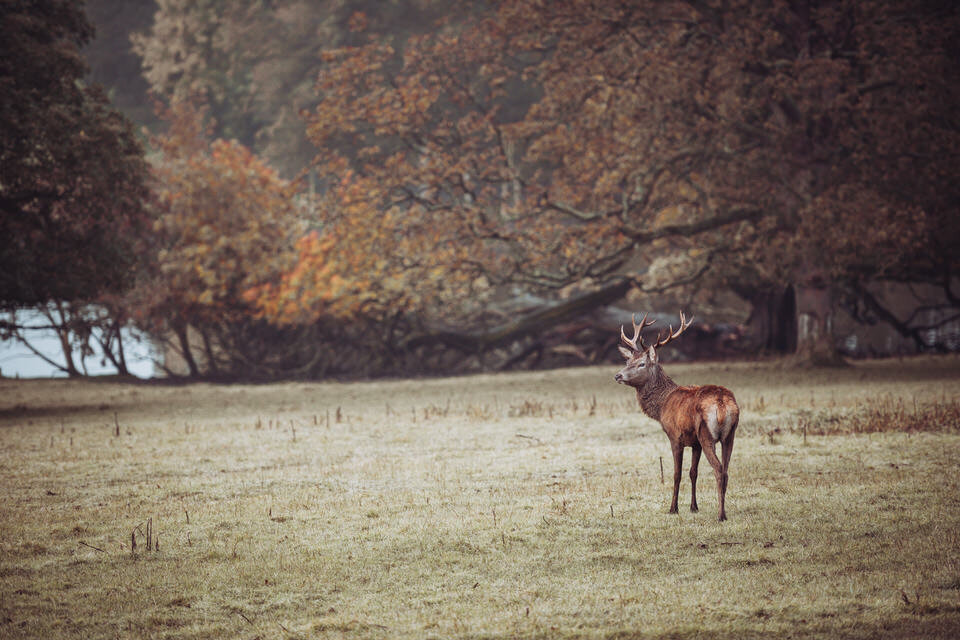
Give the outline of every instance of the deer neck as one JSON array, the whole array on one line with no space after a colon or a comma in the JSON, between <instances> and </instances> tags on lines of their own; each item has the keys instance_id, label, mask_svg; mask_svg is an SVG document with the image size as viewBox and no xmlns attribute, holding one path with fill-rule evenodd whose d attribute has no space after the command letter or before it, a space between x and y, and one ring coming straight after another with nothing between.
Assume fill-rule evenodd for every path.
<instances>
[{"instance_id":1,"label":"deer neck","mask_svg":"<svg viewBox=\"0 0 960 640\"><path fill-rule=\"evenodd\" d=\"M660 369L658 369L651 380L644 386L636 388L637 398L643 412L650 417L656 420L660 420L662 408L667 398L678 386L675 382Z\"/></svg>"}]
</instances>

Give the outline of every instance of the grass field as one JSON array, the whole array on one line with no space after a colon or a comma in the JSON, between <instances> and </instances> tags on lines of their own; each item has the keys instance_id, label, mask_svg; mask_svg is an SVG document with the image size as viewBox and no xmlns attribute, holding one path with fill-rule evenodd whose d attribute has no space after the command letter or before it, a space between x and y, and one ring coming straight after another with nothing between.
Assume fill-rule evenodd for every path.
<instances>
[{"instance_id":1,"label":"grass field","mask_svg":"<svg viewBox=\"0 0 960 640\"><path fill-rule=\"evenodd\" d=\"M614 367L412 381L246 386L130 384L100 382L0 380L0 638L385 638L460 637L625 638L750 637L899 638L960 637L960 359L923 359L859 363L847 369L795 371L767 363L665 366L679 383L717 382L733 389L743 409L727 494L728 522L717 523L715 483L708 464L701 462L699 513L689 512L689 477L684 472L680 515L669 515L671 462L668 443L659 426L639 413L632 391L613 382Z\"/></svg>"}]
</instances>

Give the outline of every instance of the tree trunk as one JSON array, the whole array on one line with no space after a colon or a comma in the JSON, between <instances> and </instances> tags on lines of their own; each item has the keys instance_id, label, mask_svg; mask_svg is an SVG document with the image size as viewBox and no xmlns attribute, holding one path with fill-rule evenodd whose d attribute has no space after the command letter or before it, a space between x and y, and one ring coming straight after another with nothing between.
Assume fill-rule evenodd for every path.
<instances>
[{"instance_id":1,"label":"tree trunk","mask_svg":"<svg viewBox=\"0 0 960 640\"><path fill-rule=\"evenodd\" d=\"M116 333L117 349L116 359L114 363L118 371L118 374L122 376L131 376L126 362L124 345L123 344L122 328L120 323L116 320L114 327Z\"/></svg>"},{"instance_id":2,"label":"tree trunk","mask_svg":"<svg viewBox=\"0 0 960 640\"><path fill-rule=\"evenodd\" d=\"M207 331L203 330L201 333L209 373L216 376L220 373L217 365L211 341Z\"/></svg>"},{"instance_id":3,"label":"tree trunk","mask_svg":"<svg viewBox=\"0 0 960 640\"><path fill-rule=\"evenodd\" d=\"M803 366L842 366L846 364L838 350L833 336L834 294L831 286L817 277L805 279L803 283L795 285L796 297L796 317L797 339L794 359L796 364Z\"/></svg>"},{"instance_id":4,"label":"tree trunk","mask_svg":"<svg viewBox=\"0 0 960 640\"><path fill-rule=\"evenodd\" d=\"M83 377L76 365L73 356L73 347L70 341L70 310L60 301L56 301L55 306L57 313L56 319L49 307L45 308L43 313L55 328L56 333L64 356L65 365L61 368L71 378Z\"/></svg>"},{"instance_id":5,"label":"tree trunk","mask_svg":"<svg viewBox=\"0 0 960 640\"><path fill-rule=\"evenodd\" d=\"M73 357L73 349L70 340L70 331L65 327L61 326L56 330L60 343L64 357L65 363L64 370L70 378L76 378L83 376L76 367Z\"/></svg>"},{"instance_id":6,"label":"tree trunk","mask_svg":"<svg viewBox=\"0 0 960 640\"><path fill-rule=\"evenodd\" d=\"M752 310L748 320L750 340L750 348L769 354L793 354L797 347L797 318L795 289L792 285L784 288L758 289L742 289L737 292L750 303Z\"/></svg>"},{"instance_id":7,"label":"tree trunk","mask_svg":"<svg viewBox=\"0 0 960 640\"><path fill-rule=\"evenodd\" d=\"M190 377L199 377L200 373L199 368L194 358L190 348L186 325L182 323L176 323L173 328L179 342L181 351L185 362L188 368Z\"/></svg>"},{"instance_id":8,"label":"tree trunk","mask_svg":"<svg viewBox=\"0 0 960 640\"><path fill-rule=\"evenodd\" d=\"M117 370L118 375L123 376L129 376L130 374L126 363L124 346L123 345L121 324L119 320L113 319L108 328L102 329L102 335L98 340L104 356ZM113 347L114 340L116 340L116 353L114 352Z\"/></svg>"}]
</instances>

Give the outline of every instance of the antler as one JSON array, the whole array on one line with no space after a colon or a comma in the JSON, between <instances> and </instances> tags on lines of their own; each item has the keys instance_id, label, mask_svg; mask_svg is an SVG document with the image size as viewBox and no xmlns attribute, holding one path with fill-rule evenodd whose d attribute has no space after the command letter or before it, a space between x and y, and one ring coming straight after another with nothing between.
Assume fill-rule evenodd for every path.
<instances>
[{"instance_id":1,"label":"antler","mask_svg":"<svg viewBox=\"0 0 960 640\"><path fill-rule=\"evenodd\" d=\"M635 351L641 351L646 349L640 334L643 328L654 324L654 320L647 321L647 313L645 313L639 325L635 322L635 314L631 318L634 331L634 335L632 339L628 339L623 329L623 325L621 325L621 332L622 340ZM640 340L639 347L637 343L638 338Z\"/></svg>"},{"instance_id":2,"label":"antler","mask_svg":"<svg viewBox=\"0 0 960 640\"><path fill-rule=\"evenodd\" d=\"M685 317L681 310L680 315L681 322L679 329L675 332L674 332L671 324L666 338L662 338L658 333L658 341L654 347L657 348L664 346L674 339L680 336L692 323L693 317L688 320Z\"/></svg>"}]
</instances>

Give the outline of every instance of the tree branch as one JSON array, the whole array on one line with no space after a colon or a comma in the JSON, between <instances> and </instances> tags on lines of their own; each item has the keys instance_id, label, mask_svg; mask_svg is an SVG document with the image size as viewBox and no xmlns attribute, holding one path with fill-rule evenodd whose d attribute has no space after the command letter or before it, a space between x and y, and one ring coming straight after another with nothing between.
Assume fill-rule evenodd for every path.
<instances>
[{"instance_id":1,"label":"tree branch","mask_svg":"<svg viewBox=\"0 0 960 640\"><path fill-rule=\"evenodd\" d=\"M648 231L627 228L623 228L623 233L630 238L634 246L646 244L662 238L674 236L690 236L717 229L732 223L757 220L773 215L762 210L743 206L709 218L697 220L691 223L667 225Z\"/></svg>"}]
</instances>

